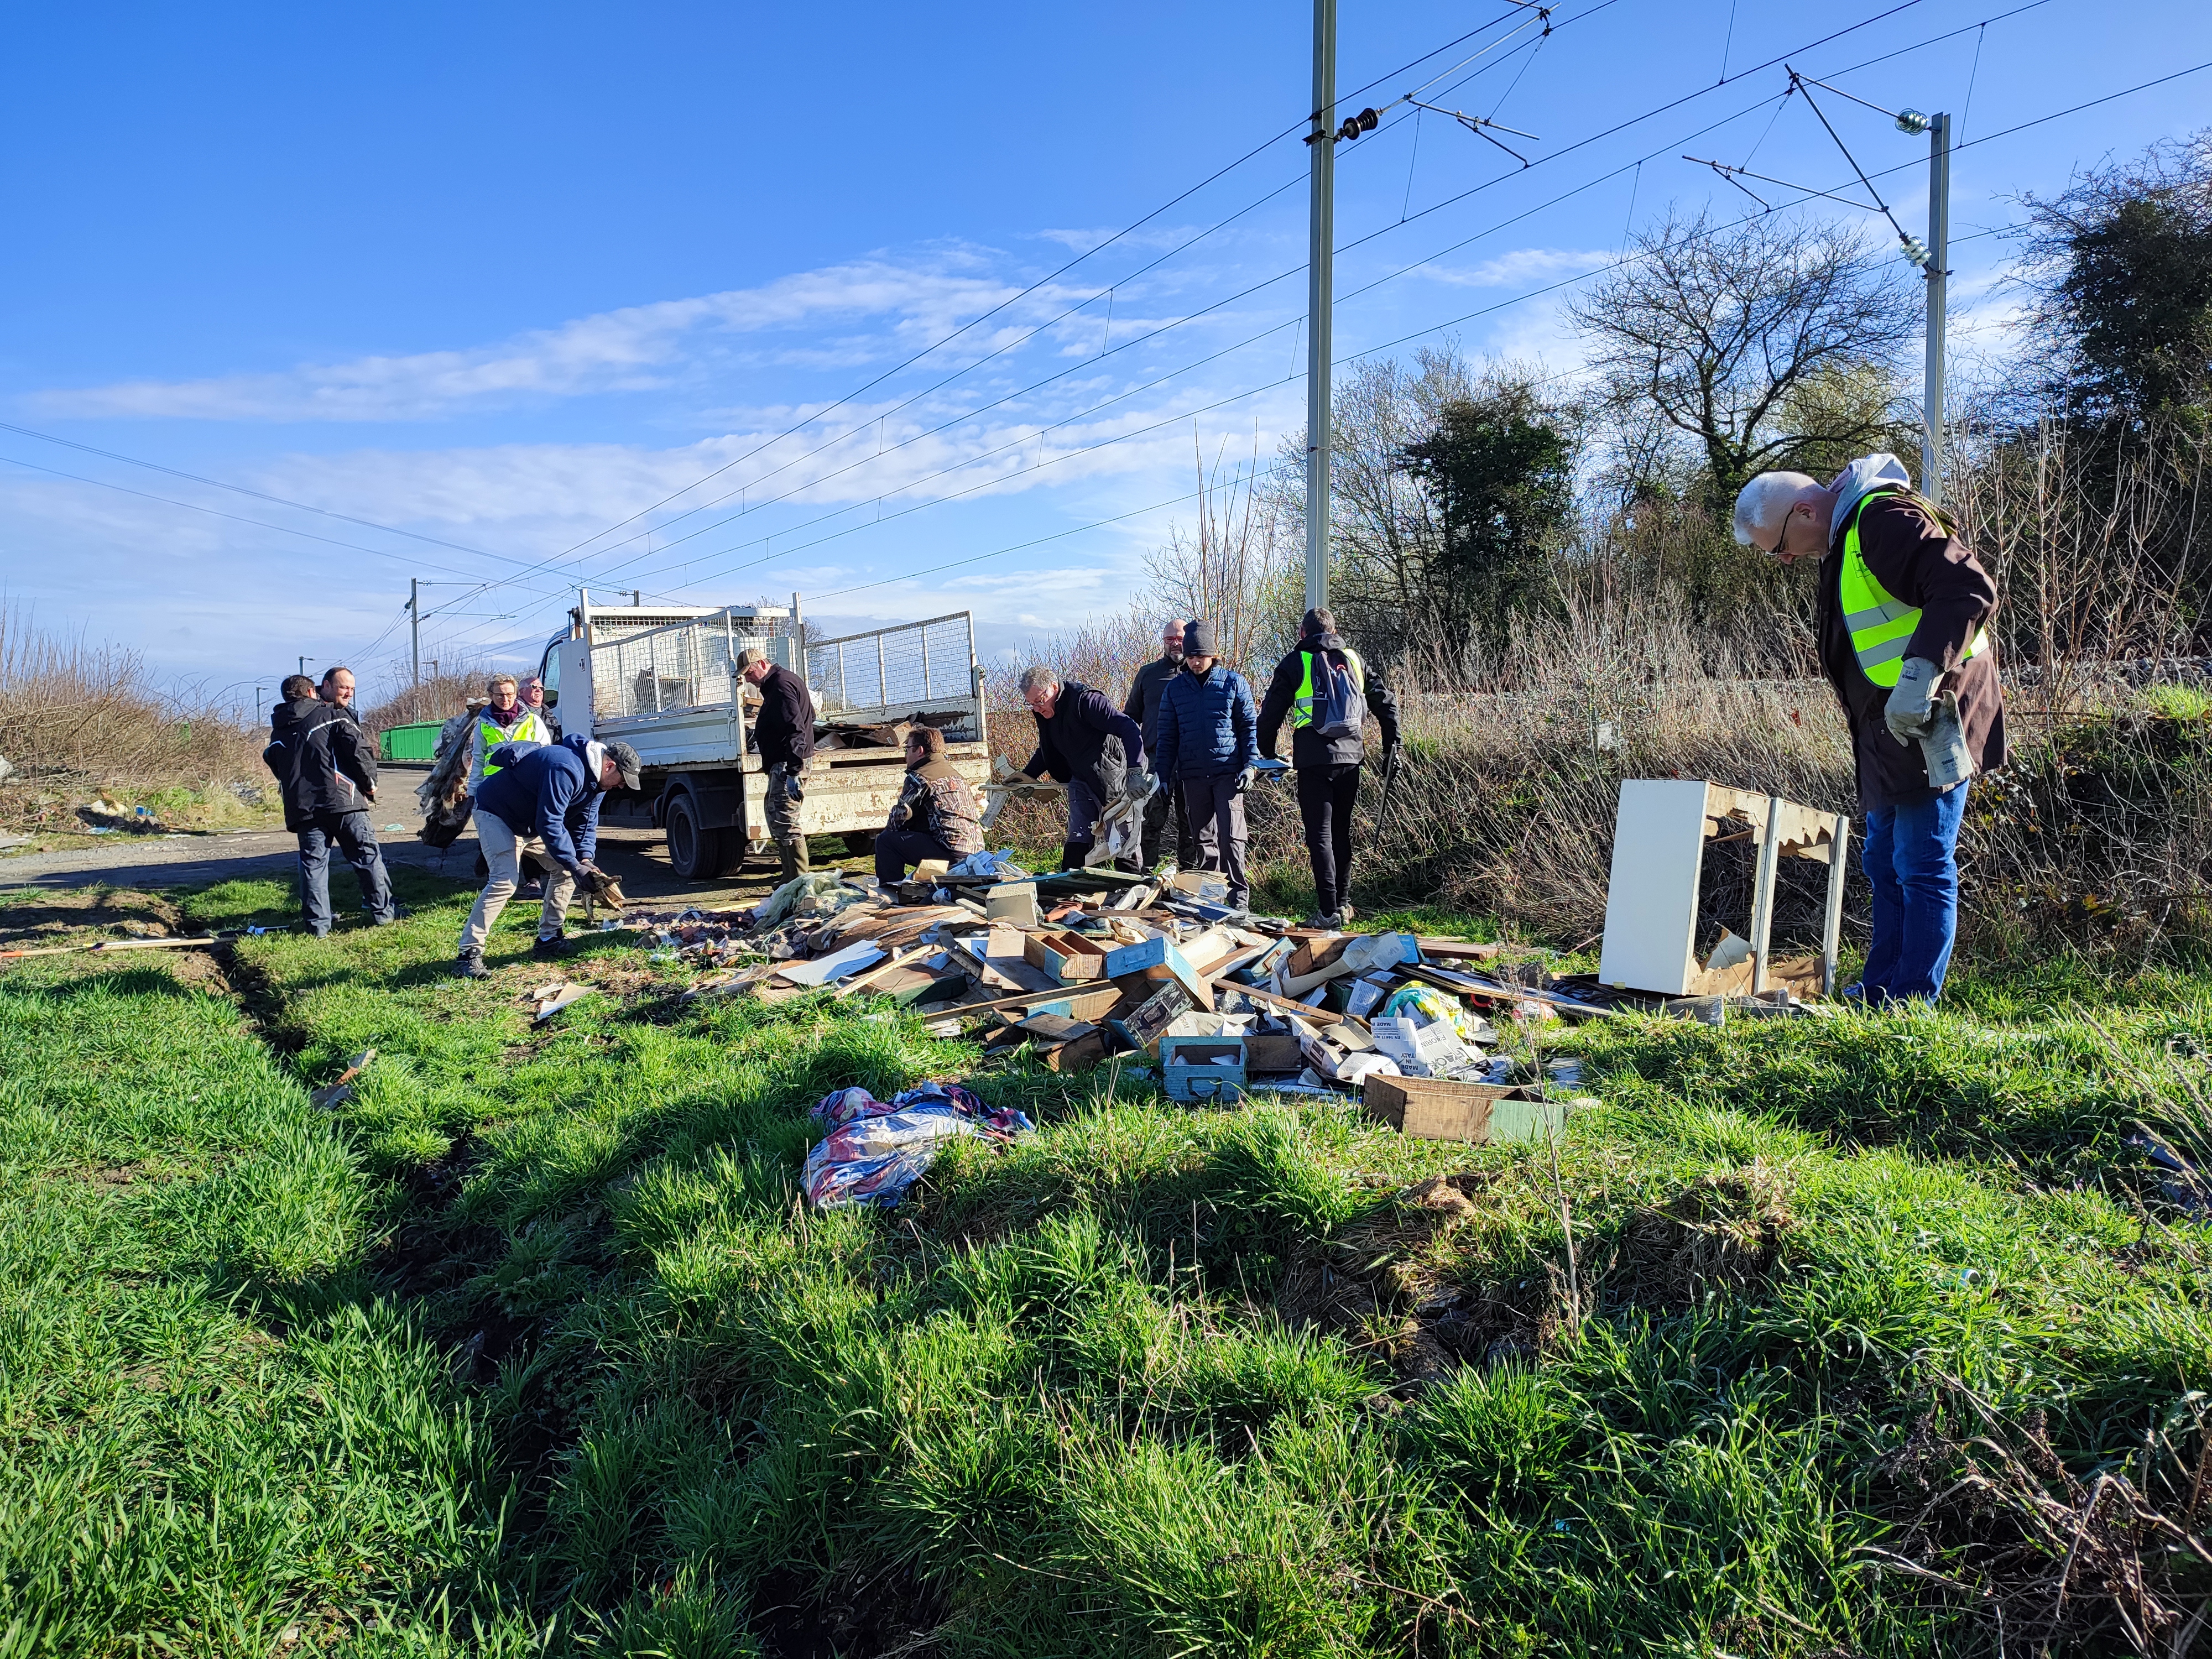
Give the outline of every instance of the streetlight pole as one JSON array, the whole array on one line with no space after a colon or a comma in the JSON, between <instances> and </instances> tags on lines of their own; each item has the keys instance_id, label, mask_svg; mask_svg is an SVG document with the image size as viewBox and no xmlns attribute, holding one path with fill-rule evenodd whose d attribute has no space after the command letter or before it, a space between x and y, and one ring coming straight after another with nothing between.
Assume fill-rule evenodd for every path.
<instances>
[{"instance_id":1,"label":"streetlight pole","mask_svg":"<svg viewBox=\"0 0 2212 1659\"><path fill-rule=\"evenodd\" d=\"M1940 112L1929 118L1930 156L1928 244L1929 258L1926 271L1926 351L1923 393L1923 489L1929 500L1940 506L1942 501L1945 428L1945 360L1950 155L1950 117Z\"/></svg>"},{"instance_id":2,"label":"streetlight pole","mask_svg":"<svg viewBox=\"0 0 2212 1659\"><path fill-rule=\"evenodd\" d=\"M1336 28L1336 0L1314 0L1313 68L1313 113L1307 143L1310 151L1308 345L1308 464L1306 503L1306 604L1310 610L1327 605L1330 494L1331 387L1333 285L1333 218Z\"/></svg>"}]
</instances>

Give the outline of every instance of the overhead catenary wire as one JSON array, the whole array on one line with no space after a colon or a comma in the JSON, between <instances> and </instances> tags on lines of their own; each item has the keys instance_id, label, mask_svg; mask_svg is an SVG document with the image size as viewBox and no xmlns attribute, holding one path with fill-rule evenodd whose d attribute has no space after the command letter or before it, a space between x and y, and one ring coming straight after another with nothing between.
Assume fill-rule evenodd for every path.
<instances>
[{"instance_id":1,"label":"overhead catenary wire","mask_svg":"<svg viewBox=\"0 0 2212 1659\"><path fill-rule=\"evenodd\" d=\"M1520 303L1559 289L1579 281L1586 280L1611 266L1602 266L1562 280L1559 283L1547 285L1543 288L1530 291L1491 306L1480 307L1460 316L1399 337L1398 339L1365 347L1360 352L1339 360L1340 362L1354 361L1358 356L1368 356L1378 350L1387 349L1391 347L1443 329L1455 326L1509 305ZM2186 75L2201 71L2204 68L2212 67L2212 64L2193 66L2188 69L2174 71L2167 75L2141 83L2137 86L2126 88L2094 99L2086 100L2079 104L2033 118L2030 121L2018 124L1997 132L1990 134L1973 141L1977 144L1993 141L2032 126L2040 125L2046 121L2062 118L2065 116L2111 101L2167 82ZM1999 18L1986 20L1981 24L1969 24L1958 30L1946 32L1926 41L1917 43L1912 46L1900 48L1895 52L1882 54L1875 58L1868 60L1868 63L1880 62L1908 51L1916 50L1919 47L1966 31L1966 30L1986 26L1986 21L2001 21L2002 16L2015 15L2021 12L2033 9L2039 4L2047 3L2047 0L2033 0L2030 5L2016 8L2013 11L2001 15ZM993 554L978 556L971 559L955 562L959 564L973 563L986 558L1000 556L1011 552L1021 550L1023 547L1037 544L1034 543L1024 543ZM1279 381L1272 382L1267 386L1252 389L1241 396L1256 395L1260 392L1273 389L1276 386L1285 384L1300 377L1292 374ZM890 582L908 579L914 574L931 574L927 572L907 573L907 575L885 578L879 581L863 585L865 586L875 586L885 585ZM814 543L806 544L802 547L785 550L775 557L789 557L811 546L820 544L818 540ZM1113 518L1097 521L1097 525L1103 525L1120 522L1133 514L1116 514ZM1068 459L1079 454L1089 453L1101 446L1091 446L1085 449L1069 452L1067 457L1055 458L1055 462L1060 459ZM1175 421L1189 418L1193 413L1206 412L1184 410L1170 418ZM1881 170L1883 173L1897 171L1902 171L1905 167L1915 164L1906 163L1894 168ZM1154 508L1136 509L1137 513L1158 509ZM849 589L836 591L840 593L860 589ZM1174 505L1172 501L1157 504L1162 506ZM948 567L931 567L930 571L943 568L953 568ZM1851 70L1840 70L1833 73L1848 73ZM963 494L973 494L974 490L959 492ZM853 527L856 529L870 527L866 526ZM1853 65L1854 70L1866 65ZM852 533L849 530L837 534ZM1077 526L1078 531L1088 526ZM1222 400L1225 403L1234 398ZM1057 535L1050 539L1059 539ZM1180 496L1177 500L1188 498ZM1026 442L1026 436L1021 441ZM1000 482L994 479L991 483ZM1109 442L1116 441L1109 439Z\"/></svg>"},{"instance_id":2,"label":"overhead catenary wire","mask_svg":"<svg viewBox=\"0 0 2212 1659\"><path fill-rule=\"evenodd\" d=\"M2027 4L2014 8L2005 12L1984 20L1979 24L1968 24L1954 30L1942 32L1923 41L1882 54L1845 70L1835 72L1839 73L1849 73L1874 63L1883 61L1889 58L1900 55L1904 52L1917 50L1978 27L1986 27L1987 22L2002 21L2026 11L2033 9L2041 5L2050 3L2050 0L2030 0ZM1273 276L1250 285L1227 298L1211 306L1163 325L1129 344L1141 344L1147 339L1153 338L1172 328L1180 326L1201 316L1206 315L1240 299L1245 298L1275 282L1281 281L1302 272L1304 267L1302 264L1297 266L1291 267ZM1003 397L968 413L964 416L940 424L937 427L930 429L930 433L916 436L933 435L936 432L942 431L951 425L957 424L960 419L973 418L974 415L993 407L999 406L1016 397L1026 395L1045 385L1074 373L1079 372L1089 365L1078 364L1071 366L1042 381L1037 382L1018 392ZM1800 52L1814 49L1819 46L1829 43L1872 22L1880 21L1920 3L1920 0L1904 0L1904 3L1892 7L1888 10L1880 13L1859 24L1852 25L1842 30L1836 31L1808 46L1791 49L1793 52ZM1607 129L1606 133L1594 136L1601 137L1624 130L1628 126L1636 125L1653 113L1662 112L1666 110L1679 106L1680 104L1714 88L1704 88L1685 98L1674 100L1657 106L1651 112L1647 112L1645 115L1633 118L1628 122L1619 124L1613 127ZM1349 251L1386 233L1396 226L1385 226L1381 229L1342 245L1336 251L1340 253ZM1786 52L1781 56L1755 68L1741 72L1738 76L1727 78L1731 79L1741 79L1747 76L1784 61L1791 53ZM1602 3L1577 15L1573 17L1560 20L1562 27L1566 23L1583 20L1592 15L1596 11L1603 9L1604 5L1613 3L1614 0L1602 0ZM1574 149L1583 148L1589 143L1594 142L1594 138L1585 138L1550 156L1543 158L1536 165L1541 165L1543 161L1555 160ZM788 495L770 498L770 501L749 504L743 511L746 513L757 511L762 507L781 500L788 499ZM1462 199L1501 180L1494 179L1468 191L1461 192L1460 196L1452 199ZM1451 252L1483 234L1491 234L1487 229L1484 232L1477 233L1477 236L1466 239L1443 252ZM1425 209L1421 214L1413 215L1400 222L1410 222L1413 219L1420 218L1434 209ZM633 559L614 568L614 571L618 571L636 562ZM606 576L614 572L600 572L593 580L605 580ZM902 445L893 446L886 453L895 453L897 448L903 447L903 443L915 440L902 441ZM1361 289L1354 290L1354 294L1365 291L1378 284L1370 283ZM1762 98L1748 108L1755 108L1768 100ZM816 480L803 487L802 489L817 487L819 481ZM1442 256L1441 252L1427 256L1430 260ZM1422 261L1404 268L1407 270L1417 268ZM723 525L732 522L733 519L726 519L718 522ZM817 447L816 451L809 453L819 453L821 447L827 447L827 444ZM1627 164L1624 164L1621 169L1616 169L1616 173L1626 170ZM846 434L840 434L838 439L830 441L841 441ZM1350 294L1339 297L1347 299L1353 296ZM690 539L690 534L678 539L681 540ZM1711 126L1700 131L1711 131ZM662 567L663 570L675 567ZM865 501L854 505L866 505ZM1714 125L1725 125L1725 121ZM1604 177L1616 176L1614 174L1608 174ZM1526 216L1516 216L1516 219ZM840 469L841 472L850 469ZM686 563L696 562L689 560Z\"/></svg>"},{"instance_id":3,"label":"overhead catenary wire","mask_svg":"<svg viewBox=\"0 0 2212 1659\"><path fill-rule=\"evenodd\" d=\"M1047 285L1105 249L1134 234L1137 230L1288 137L1301 132L1309 123L1303 116L1206 177L1097 244L1086 249L1051 272L925 347L901 362L875 376L813 415L809 420L780 435L791 435L824 415L851 402L871 389L960 337L1014 303ZM759 446L755 450L716 469L695 482L568 548L556 558L566 557L603 536L622 527L675 500L759 452ZM1519 13L1510 10L1459 38L1463 40ZM1436 54L1431 52L1411 61L1416 64ZM1360 88L1350 95L1356 97L1370 88ZM1513 0L1517 8L1522 0Z\"/></svg>"},{"instance_id":4,"label":"overhead catenary wire","mask_svg":"<svg viewBox=\"0 0 2212 1659\"><path fill-rule=\"evenodd\" d=\"M1170 500L998 550L816 595L817 600L845 596L991 560L1097 528L1102 528L1198 498L1203 490L1187 492ZM1368 346L1338 359L1333 368L1346 364L1516 304L1567 288L1628 262L1624 258L1389 341ZM1973 141L1977 144L1989 143L2212 68L2212 59L2014 125ZM2017 228L2015 225L1990 228L1956 240L1964 240ZM1876 176L1919 165L1915 161L1878 171Z\"/></svg>"}]
</instances>

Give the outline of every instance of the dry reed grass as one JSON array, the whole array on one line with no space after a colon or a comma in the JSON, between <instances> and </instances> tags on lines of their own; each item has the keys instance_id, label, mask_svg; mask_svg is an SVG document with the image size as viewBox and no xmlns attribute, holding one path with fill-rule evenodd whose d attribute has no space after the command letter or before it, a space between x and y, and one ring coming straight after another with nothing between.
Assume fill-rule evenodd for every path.
<instances>
[{"instance_id":1,"label":"dry reed grass","mask_svg":"<svg viewBox=\"0 0 2212 1659\"><path fill-rule=\"evenodd\" d=\"M19 775L7 785L11 819L37 815L81 796L106 793L128 799L159 797L163 817L173 822L238 816L268 779L260 756L266 733L240 720L237 711L217 707L198 688L163 689L136 652L40 632L26 610L0 606L0 752Z\"/></svg>"}]
</instances>

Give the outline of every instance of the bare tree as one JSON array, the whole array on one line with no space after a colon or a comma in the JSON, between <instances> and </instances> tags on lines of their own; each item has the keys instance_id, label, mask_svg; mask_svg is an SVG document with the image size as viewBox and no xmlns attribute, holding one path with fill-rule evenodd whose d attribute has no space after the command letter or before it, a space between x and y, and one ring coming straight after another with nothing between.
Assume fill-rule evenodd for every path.
<instances>
[{"instance_id":1,"label":"bare tree","mask_svg":"<svg viewBox=\"0 0 2212 1659\"><path fill-rule=\"evenodd\" d=\"M1569 309L1594 347L1590 365L1600 373L1607 409L1632 432L1656 415L1694 448L1698 476L1693 487L1717 522L1743 482L1757 472L1867 447L1887 436L1896 413L1887 391L1900 349L1920 331L1919 307L1903 271L1843 226L1763 216L1737 227L1715 227L1703 212L1640 235L1631 259Z\"/></svg>"},{"instance_id":2,"label":"bare tree","mask_svg":"<svg viewBox=\"0 0 2212 1659\"><path fill-rule=\"evenodd\" d=\"M1261 472L1258 434L1255 427L1248 463L1231 467L1224 439L1209 466L1194 430L1194 458L1199 483L1197 520L1194 527L1171 526L1169 539L1148 560L1146 610L1205 619L1214 624L1224 659L1245 672L1295 637L1298 592L1276 520L1277 501Z\"/></svg>"}]
</instances>

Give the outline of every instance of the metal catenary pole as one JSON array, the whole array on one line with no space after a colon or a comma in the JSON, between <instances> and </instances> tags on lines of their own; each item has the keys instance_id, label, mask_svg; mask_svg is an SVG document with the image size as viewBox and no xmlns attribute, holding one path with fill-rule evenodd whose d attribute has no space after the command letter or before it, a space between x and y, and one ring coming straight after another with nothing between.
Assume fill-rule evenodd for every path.
<instances>
[{"instance_id":1,"label":"metal catenary pole","mask_svg":"<svg viewBox=\"0 0 2212 1659\"><path fill-rule=\"evenodd\" d=\"M1925 380L1923 392L1923 489L1929 500L1940 505L1943 498L1946 300L1950 155L1950 117L1939 112L1929 118L1930 159L1928 245Z\"/></svg>"},{"instance_id":2,"label":"metal catenary pole","mask_svg":"<svg viewBox=\"0 0 2212 1659\"><path fill-rule=\"evenodd\" d=\"M1312 130L1307 141L1310 152L1310 246L1308 333L1308 464L1306 513L1306 604L1311 609L1327 605L1330 490L1331 385L1333 285L1333 197L1336 0L1314 0Z\"/></svg>"},{"instance_id":3,"label":"metal catenary pole","mask_svg":"<svg viewBox=\"0 0 2212 1659\"><path fill-rule=\"evenodd\" d=\"M410 598L408 603L410 622L410 647L413 684L419 688L421 678L419 579L410 579Z\"/></svg>"}]
</instances>

